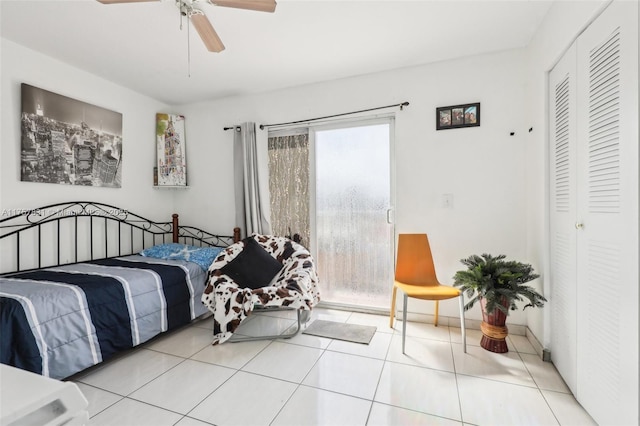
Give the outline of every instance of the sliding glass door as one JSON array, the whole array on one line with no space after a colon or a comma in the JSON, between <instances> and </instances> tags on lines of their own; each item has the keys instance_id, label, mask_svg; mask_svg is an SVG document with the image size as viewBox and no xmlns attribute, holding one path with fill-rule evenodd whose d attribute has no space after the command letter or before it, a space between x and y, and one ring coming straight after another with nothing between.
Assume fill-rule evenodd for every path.
<instances>
[{"instance_id":1,"label":"sliding glass door","mask_svg":"<svg viewBox=\"0 0 640 426\"><path fill-rule=\"evenodd\" d=\"M313 155L312 167L315 185L315 195L312 199L312 218L316 220L312 225L312 245L317 259L322 301L331 303L388 309L393 276L394 231L391 222L392 196L391 189L393 120L389 118L383 120L354 123L337 127L315 129L312 133Z\"/></svg>"}]
</instances>

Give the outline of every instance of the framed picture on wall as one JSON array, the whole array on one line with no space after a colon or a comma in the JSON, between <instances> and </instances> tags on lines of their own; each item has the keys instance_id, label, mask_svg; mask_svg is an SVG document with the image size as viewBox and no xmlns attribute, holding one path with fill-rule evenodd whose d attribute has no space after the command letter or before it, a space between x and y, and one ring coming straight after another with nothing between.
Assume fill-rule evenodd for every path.
<instances>
[{"instance_id":1,"label":"framed picture on wall","mask_svg":"<svg viewBox=\"0 0 640 426\"><path fill-rule=\"evenodd\" d=\"M156 113L156 143L157 165L154 169L154 186L187 187L186 152L185 123L185 117L181 115L162 113Z\"/></svg>"},{"instance_id":2,"label":"framed picture on wall","mask_svg":"<svg viewBox=\"0 0 640 426\"><path fill-rule=\"evenodd\" d=\"M21 119L21 181L73 185L121 188L122 150L122 114L101 107L22 83L21 88L21 102L22 106Z\"/></svg>"},{"instance_id":3,"label":"framed picture on wall","mask_svg":"<svg viewBox=\"0 0 640 426\"><path fill-rule=\"evenodd\" d=\"M441 130L476 126L480 126L480 103L469 103L471 104L466 104L436 108L436 130Z\"/></svg>"}]
</instances>

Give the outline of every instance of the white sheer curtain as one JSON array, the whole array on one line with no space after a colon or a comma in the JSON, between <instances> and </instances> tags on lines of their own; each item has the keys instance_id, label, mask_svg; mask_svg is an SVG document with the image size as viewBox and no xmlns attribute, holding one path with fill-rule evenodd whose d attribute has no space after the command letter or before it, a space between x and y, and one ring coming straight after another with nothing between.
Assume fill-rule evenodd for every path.
<instances>
[{"instance_id":1,"label":"white sheer curtain","mask_svg":"<svg viewBox=\"0 0 640 426\"><path fill-rule=\"evenodd\" d=\"M244 122L234 132L234 158L236 222L242 229L243 235L249 235L253 233L270 234L271 230L269 219L269 203L268 192L264 189L266 178L261 178L267 167L266 161L264 158L266 154L260 155L256 135L255 122Z\"/></svg>"}]
</instances>

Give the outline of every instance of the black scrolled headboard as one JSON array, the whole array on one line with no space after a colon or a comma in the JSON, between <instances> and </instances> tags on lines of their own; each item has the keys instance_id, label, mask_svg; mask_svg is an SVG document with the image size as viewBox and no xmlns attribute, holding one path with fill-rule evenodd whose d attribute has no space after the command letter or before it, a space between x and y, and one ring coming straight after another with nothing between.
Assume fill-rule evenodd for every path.
<instances>
[{"instance_id":1,"label":"black scrolled headboard","mask_svg":"<svg viewBox=\"0 0 640 426\"><path fill-rule=\"evenodd\" d=\"M179 225L177 214L173 214L172 220L165 222L153 221L122 208L102 203L87 201L73 201L24 210L8 209L1 212L0 221L0 273L7 273L112 257L130 255L157 244L173 242L201 246L227 246L238 240L240 232L237 227L231 236L213 234L195 227Z\"/></svg>"}]
</instances>

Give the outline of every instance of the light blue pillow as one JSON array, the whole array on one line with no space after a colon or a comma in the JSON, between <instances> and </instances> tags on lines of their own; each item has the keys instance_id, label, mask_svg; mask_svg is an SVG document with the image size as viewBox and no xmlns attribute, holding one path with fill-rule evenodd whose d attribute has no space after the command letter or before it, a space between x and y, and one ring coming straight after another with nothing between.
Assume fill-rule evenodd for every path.
<instances>
[{"instance_id":1,"label":"light blue pillow","mask_svg":"<svg viewBox=\"0 0 640 426\"><path fill-rule=\"evenodd\" d=\"M218 255L224 249L220 247L200 247L174 243L160 244L144 250L139 253L143 256L162 259L191 261L198 264L205 272Z\"/></svg>"},{"instance_id":2,"label":"light blue pillow","mask_svg":"<svg viewBox=\"0 0 640 426\"><path fill-rule=\"evenodd\" d=\"M207 271L210 266L216 258L224 249L220 247L196 247L196 250L189 252L189 258L184 259L199 264L203 270Z\"/></svg>"}]
</instances>

